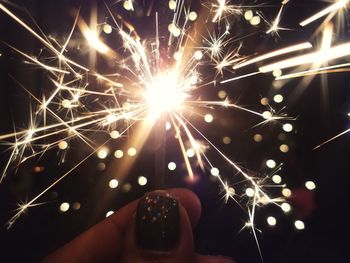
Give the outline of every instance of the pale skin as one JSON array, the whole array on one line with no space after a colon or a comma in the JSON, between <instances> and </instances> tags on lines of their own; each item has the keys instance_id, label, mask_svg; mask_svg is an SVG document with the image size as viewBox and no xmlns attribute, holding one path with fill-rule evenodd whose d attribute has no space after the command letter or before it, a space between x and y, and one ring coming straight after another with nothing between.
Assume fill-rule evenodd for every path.
<instances>
[{"instance_id":1,"label":"pale skin","mask_svg":"<svg viewBox=\"0 0 350 263\"><path fill-rule=\"evenodd\" d=\"M138 200L132 202L122 208L101 222L81 234L73 240L47 257L42 261L45 263L66 262L64 263L82 262L86 263L103 262L136 263L180 263L234 263L231 259L221 257L205 256L195 253L192 232L193 227L195 227L200 217L201 211L201 205L197 196L189 190L183 189L171 189L166 191L180 202L180 240L178 246L170 252L145 251L138 248L135 241L134 228L134 219L137 206Z\"/></svg>"}]
</instances>

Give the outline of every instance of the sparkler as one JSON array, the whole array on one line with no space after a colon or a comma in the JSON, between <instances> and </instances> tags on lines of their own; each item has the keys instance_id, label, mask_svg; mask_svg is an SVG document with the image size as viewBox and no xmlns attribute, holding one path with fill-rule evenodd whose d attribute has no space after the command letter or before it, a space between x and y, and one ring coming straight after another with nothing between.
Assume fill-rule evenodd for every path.
<instances>
[{"instance_id":1,"label":"sparkler","mask_svg":"<svg viewBox=\"0 0 350 263\"><path fill-rule=\"evenodd\" d=\"M27 203L19 205L18 210L8 223L9 228L30 207L36 206L39 199L66 177L82 163L102 149L112 139L116 139L132 131L131 139L140 149L152 129L164 130L163 123L169 122L178 141L189 178L194 178L193 167L186 152L186 141L190 143L199 167L204 171L210 170L217 178L222 188L226 201L233 200L240 204L240 199L249 197L246 209L249 219L245 227L249 227L258 241L254 220L257 207L269 204L278 204L285 199L278 197L272 197L264 190L270 185L263 179L251 174L226 155L191 121L190 116L201 108L223 108L239 110L261 118L261 124L281 121L292 118L275 114L273 108L268 114L254 111L232 102L228 98L216 101L202 100L197 92L204 88L233 81L259 74L264 74L277 70L313 65L308 69L279 76L277 80L331 72L331 70L348 65L340 64L329 66L324 64L349 55L350 42L331 46L332 30L325 28L322 48L317 51L299 55L313 47L309 40L254 57L241 55L242 41L234 46L232 33L230 31L230 22L233 17L243 16L245 11L252 12L253 6L233 5L227 0L218 0L209 6L209 11L197 13L189 9L182 0L168 2L174 16L169 19L169 36L165 47L161 44L159 28L158 14L155 15L155 38L142 40L133 26L107 6L109 16L114 25L104 24L107 32L115 31L121 41L120 47L116 48L109 46L100 39L95 25L88 25L77 12L69 37L62 45L56 40L37 32L5 5L0 3L0 9L46 47L54 58L49 65L10 44L7 45L29 62L46 71L53 84L52 92L46 97L38 98L30 94L39 107L32 112L30 124L27 130L0 135L0 140L8 145L11 150L10 157L1 176L0 181L5 178L12 164L20 164L31 158L44 154L47 150L57 148L66 149L69 141L76 138L91 148L91 153ZM104 75L70 58L68 45L78 27L87 44L107 59L117 59L121 68L113 75ZM235 192L232 186L212 163L203 147L198 142L202 140L235 170L234 176L240 176L248 187L246 192L240 195ZM299 24L305 26L322 17L345 7L349 1L342 0ZM283 18L282 12L289 1L282 2L277 16L268 26L267 34L284 30L279 25ZM213 33L203 34L206 30L201 23L195 24L196 20L213 22L213 26L220 26L224 22L224 34ZM233 78L221 79L227 71L237 71L254 66L258 63L265 63L254 72L241 74ZM90 135L91 131L108 132L112 138L101 144L97 144ZM134 11L136 2L127 0L122 3L126 10ZM205 66L211 66L215 73L206 78L201 70ZM267 64L264 61L278 58L283 55L292 57ZM89 82L91 78L102 84L98 90ZM131 163L123 165L120 172L126 174ZM42 145L42 139L51 141Z\"/></svg>"}]
</instances>

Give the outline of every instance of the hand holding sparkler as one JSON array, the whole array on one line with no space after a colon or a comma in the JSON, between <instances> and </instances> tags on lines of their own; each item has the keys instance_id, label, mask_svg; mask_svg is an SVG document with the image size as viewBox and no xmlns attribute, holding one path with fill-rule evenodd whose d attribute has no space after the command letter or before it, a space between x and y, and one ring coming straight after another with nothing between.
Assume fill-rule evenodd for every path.
<instances>
[{"instance_id":1,"label":"hand holding sparkler","mask_svg":"<svg viewBox=\"0 0 350 263\"><path fill-rule=\"evenodd\" d=\"M45 259L44 262L110 262L114 261L126 263L145 262L157 262L172 263L176 262L189 263L232 263L233 261L229 259L221 257L203 256L199 255L194 252L192 229L197 223L199 219L201 211L201 207L199 199L189 190L181 189L173 189L166 192L153 192L148 194L139 200L133 202L124 207L100 223L88 230L72 241Z\"/></svg>"}]
</instances>

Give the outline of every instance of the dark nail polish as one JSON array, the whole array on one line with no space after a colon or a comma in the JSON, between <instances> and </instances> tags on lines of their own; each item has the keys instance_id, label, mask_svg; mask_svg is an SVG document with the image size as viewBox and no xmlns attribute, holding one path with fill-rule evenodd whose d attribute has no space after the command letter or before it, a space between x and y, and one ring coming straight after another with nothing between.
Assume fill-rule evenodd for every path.
<instances>
[{"instance_id":1,"label":"dark nail polish","mask_svg":"<svg viewBox=\"0 0 350 263\"><path fill-rule=\"evenodd\" d=\"M177 200L173 198L168 194L163 195L156 193L151 193L142 198L139 202L136 214L136 241L138 246L142 249L160 251L168 251L174 249L178 243L179 239L180 225L179 204Z\"/></svg>"}]
</instances>

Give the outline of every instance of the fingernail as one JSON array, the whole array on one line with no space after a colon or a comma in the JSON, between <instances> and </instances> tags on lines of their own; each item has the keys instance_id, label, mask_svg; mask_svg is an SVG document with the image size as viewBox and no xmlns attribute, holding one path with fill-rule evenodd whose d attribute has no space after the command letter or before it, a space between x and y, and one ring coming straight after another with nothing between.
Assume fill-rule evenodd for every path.
<instances>
[{"instance_id":1,"label":"fingernail","mask_svg":"<svg viewBox=\"0 0 350 263\"><path fill-rule=\"evenodd\" d=\"M147 250L162 251L168 251L174 249L178 243L179 239L180 223L179 204L177 200L172 198L169 194L151 193L141 199L139 202L136 213L136 241L139 248Z\"/></svg>"}]
</instances>

